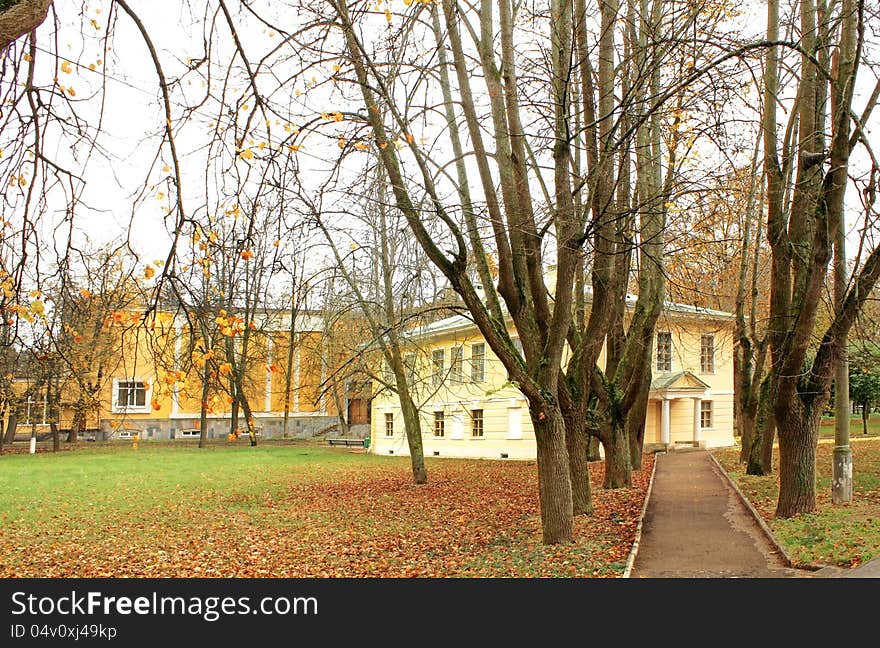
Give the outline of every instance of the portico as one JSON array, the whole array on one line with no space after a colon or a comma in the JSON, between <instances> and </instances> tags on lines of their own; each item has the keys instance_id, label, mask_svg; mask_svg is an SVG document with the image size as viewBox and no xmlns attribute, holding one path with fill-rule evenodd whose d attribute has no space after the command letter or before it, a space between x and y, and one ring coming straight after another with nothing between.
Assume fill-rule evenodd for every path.
<instances>
[{"instance_id":1,"label":"portico","mask_svg":"<svg viewBox=\"0 0 880 648\"><path fill-rule=\"evenodd\" d=\"M690 371L680 371L660 374L652 381L649 399L660 403L659 428L657 442L667 446L677 442L691 442L695 445L702 445L701 432L704 427L711 427L711 408L703 408L703 401L710 398L710 386ZM683 405L688 399L692 402L690 433L691 439L678 437L673 439L671 433L673 416L682 417L684 413L680 411L674 412L673 401ZM676 429L683 429L680 424Z\"/></svg>"}]
</instances>

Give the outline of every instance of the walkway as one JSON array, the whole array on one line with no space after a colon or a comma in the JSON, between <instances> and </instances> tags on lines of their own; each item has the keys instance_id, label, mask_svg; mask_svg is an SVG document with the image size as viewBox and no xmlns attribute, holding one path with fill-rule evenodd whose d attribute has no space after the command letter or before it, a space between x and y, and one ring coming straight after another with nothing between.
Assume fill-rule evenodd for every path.
<instances>
[{"instance_id":1,"label":"walkway","mask_svg":"<svg viewBox=\"0 0 880 648\"><path fill-rule=\"evenodd\" d=\"M779 554L763 533L748 510L704 449L656 455L657 465L651 497L646 511L640 545L631 574L631 578L776 578L809 577L816 573L788 568Z\"/></svg>"}]
</instances>

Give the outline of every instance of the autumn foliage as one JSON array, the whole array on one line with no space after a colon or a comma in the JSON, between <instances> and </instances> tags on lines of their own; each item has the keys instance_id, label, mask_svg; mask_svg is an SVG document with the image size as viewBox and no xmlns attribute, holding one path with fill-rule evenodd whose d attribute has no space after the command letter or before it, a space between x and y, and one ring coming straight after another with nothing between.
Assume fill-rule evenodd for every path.
<instances>
[{"instance_id":1,"label":"autumn foliage","mask_svg":"<svg viewBox=\"0 0 880 648\"><path fill-rule=\"evenodd\" d=\"M617 577L622 573L633 541L653 463L651 455L629 489L601 490L603 466L599 461L590 466L594 485L595 515L576 517L576 544L542 547L535 463L445 459L431 462L431 484L413 486L406 458L381 457L313 446L263 446L259 460L225 443L197 456L191 447L143 445L135 454L129 447L40 455L43 461L71 461L105 465L103 485L80 484L72 497L55 492L49 500L30 501L26 490L4 489L0 498L0 577L550 577ZM31 464L10 462L33 458L6 456L7 472L27 481ZM122 458L107 469L107 451ZM115 488L117 480L131 488Z\"/></svg>"}]
</instances>

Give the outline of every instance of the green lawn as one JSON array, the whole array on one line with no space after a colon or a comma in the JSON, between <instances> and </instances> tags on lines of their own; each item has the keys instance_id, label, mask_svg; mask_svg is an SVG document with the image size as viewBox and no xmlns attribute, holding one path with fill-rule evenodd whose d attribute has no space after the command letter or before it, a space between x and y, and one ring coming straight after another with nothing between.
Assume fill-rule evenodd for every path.
<instances>
[{"instance_id":1,"label":"green lawn","mask_svg":"<svg viewBox=\"0 0 880 648\"><path fill-rule=\"evenodd\" d=\"M835 425L833 416L825 416L820 423L820 436L824 438L828 437L833 438ZM860 415L850 417L850 433L851 437L861 437L865 436L863 423ZM869 418L868 425L868 432L867 436L880 436L880 416L874 414Z\"/></svg>"},{"instance_id":2,"label":"green lawn","mask_svg":"<svg viewBox=\"0 0 880 648\"><path fill-rule=\"evenodd\" d=\"M215 577L402 576L620 576L631 546L653 459L636 476L637 487L613 492L601 491L602 464L591 465L597 510L594 516L576 520L577 543L564 547L541 546L535 462L428 459L429 485L413 486L408 458L376 456L357 451L307 444L262 443L254 449L244 444L216 443L201 451L191 442L148 442L133 450L130 443L80 445L77 449L56 453L0 455L0 577L53 576Z\"/></svg>"},{"instance_id":3,"label":"green lawn","mask_svg":"<svg viewBox=\"0 0 880 648\"><path fill-rule=\"evenodd\" d=\"M826 440L820 441L817 454L817 512L788 519L776 519L774 514L778 491L778 469L774 459L774 474L764 477L744 475L744 468L738 461L739 448L715 451L715 456L766 521L777 538L796 561L801 563L846 566L855 566L880 556L880 438L856 439L851 444L853 452L853 502L846 506L834 506L831 501L831 477L833 444Z\"/></svg>"}]
</instances>

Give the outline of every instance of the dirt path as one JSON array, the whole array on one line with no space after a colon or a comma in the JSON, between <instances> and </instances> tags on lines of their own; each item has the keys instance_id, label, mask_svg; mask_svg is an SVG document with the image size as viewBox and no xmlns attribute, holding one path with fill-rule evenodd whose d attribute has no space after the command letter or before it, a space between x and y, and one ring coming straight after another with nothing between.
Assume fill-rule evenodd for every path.
<instances>
[{"instance_id":1,"label":"dirt path","mask_svg":"<svg viewBox=\"0 0 880 648\"><path fill-rule=\"evenodd\" d=\"M631 578L779 578L806 577L813 574L786 567L779 555L713 462L706 451L686 451L658 455L652 495L646 512L640 546L631 574Z\"/></svg>"}]
</instances>

